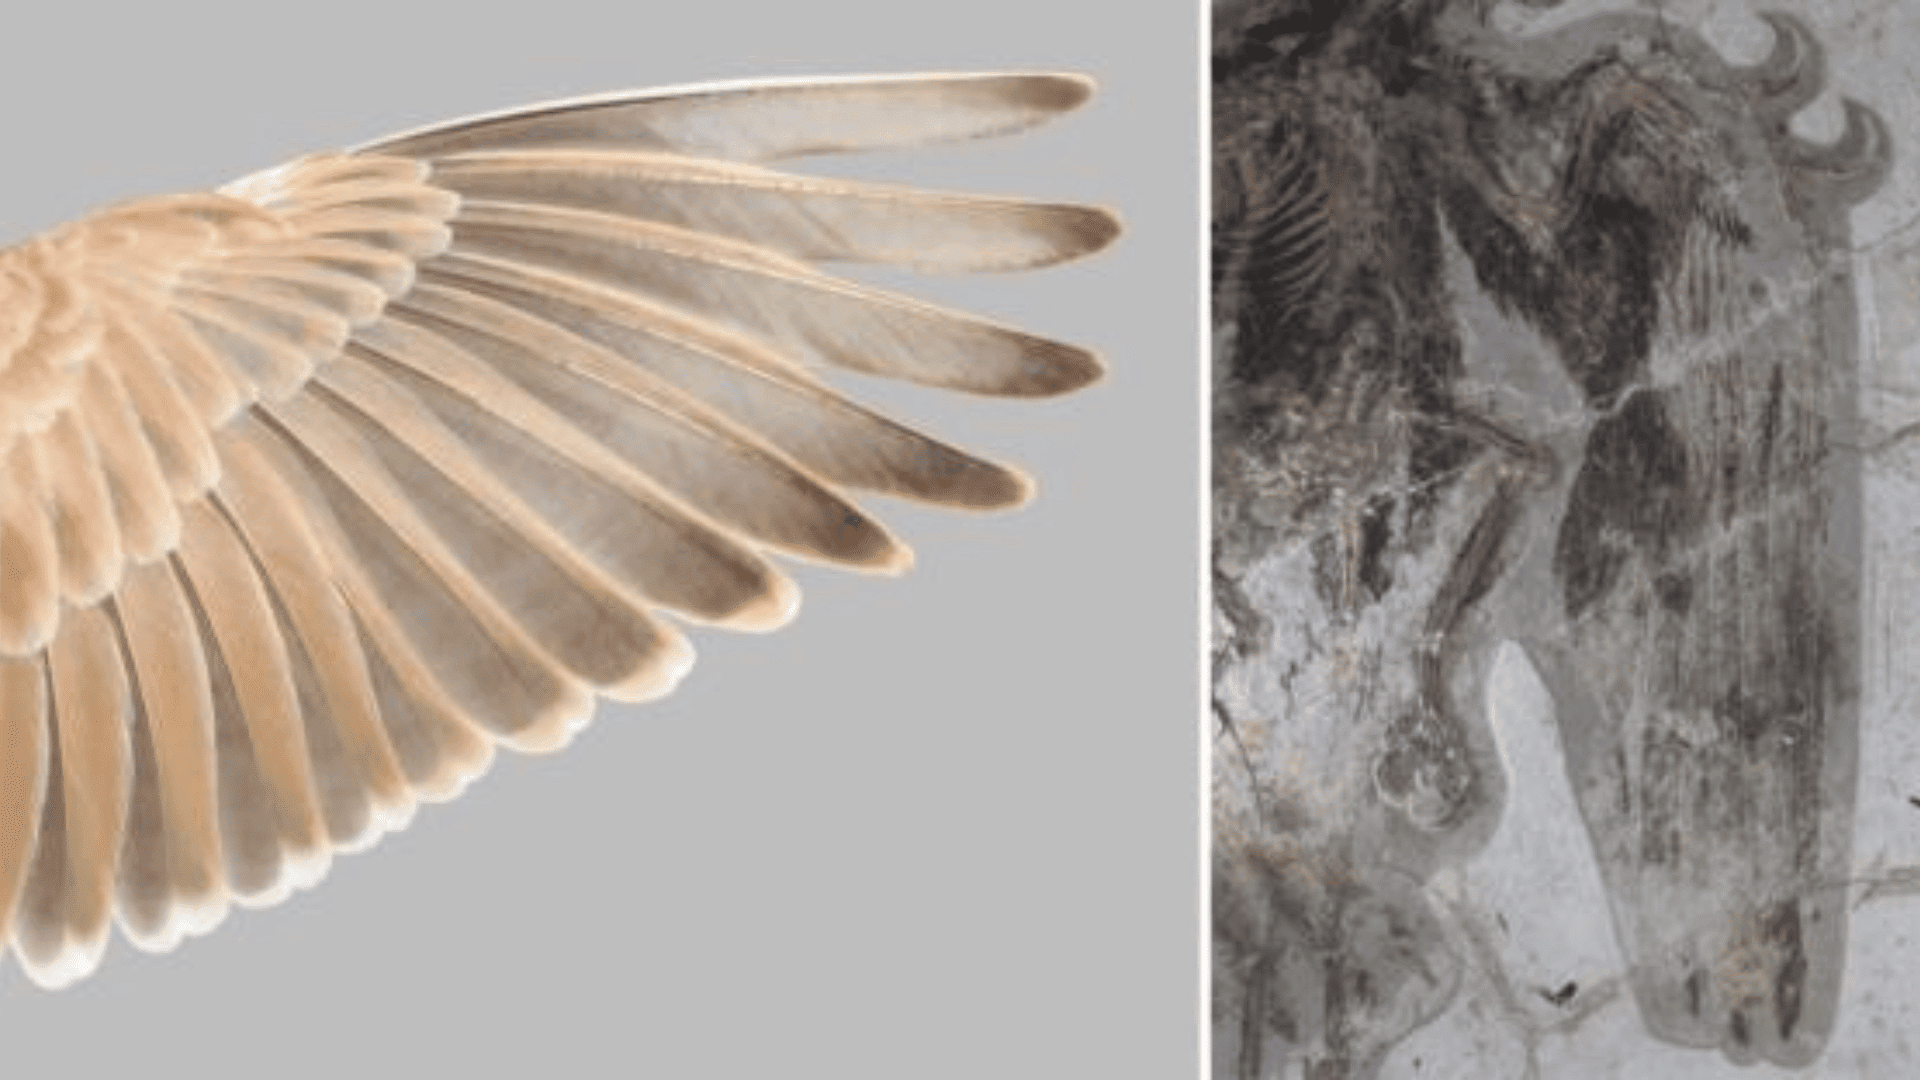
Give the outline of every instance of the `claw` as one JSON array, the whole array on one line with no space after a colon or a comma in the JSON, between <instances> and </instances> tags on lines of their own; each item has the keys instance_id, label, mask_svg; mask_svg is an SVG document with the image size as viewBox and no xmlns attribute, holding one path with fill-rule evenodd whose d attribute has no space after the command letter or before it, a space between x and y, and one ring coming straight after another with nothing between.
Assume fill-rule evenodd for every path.
<instances>
[{"instance_id":1,"label":"claw","mask_svg":"<svg viewBox=\"0 0 1920 1080\"><path fill-rule=\"evenodd\" d=\"M1760 14L1774 32L1774 39L1770 54L1755 65L1734 69L1738 82L1757 98L1756 106L1761 115L1774 123L1783 124L1814 99L1824 86L1826 77L1824 51L1807 27L1795 17L1782 12L1770 11Z\"/></svg>"},{"instance_id":2,"label":"claw","mask_svg":"<svg viewBox=\"0 0 1920 1080\"><path fill-rule=\"evenodd\" d=\"M1874 110L1851 98L1842 100L1846 115L1846 129L1834 143L1824 146L1789 137L1785 140L1783 163L1797 174L1798 181L1811 191L1842 205L1860 202L1877 190L1885 180L1891 164L1892 138L1885 122Z\"/></svg>"}]
</instances>

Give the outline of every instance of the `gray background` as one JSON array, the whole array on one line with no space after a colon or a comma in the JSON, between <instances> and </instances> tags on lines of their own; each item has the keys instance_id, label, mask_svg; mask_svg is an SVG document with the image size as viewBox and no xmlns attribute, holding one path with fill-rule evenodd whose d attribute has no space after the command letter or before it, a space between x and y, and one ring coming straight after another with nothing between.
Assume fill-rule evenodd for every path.
<instances>
[{"instance_id":1,"label":"gray background","mask_svg":"<svg viewBox=\"0 0 1920 1080\"><path fill-rule=\"evenodd\" d=\"M560 756L499 759L489 777L366 853L340 858L322 885L266 912L236 910L214 934L153 958L115 938L102 972L67 992L45 995L0 963L0 1069L11 1075L107 1075L125 1068L204 1075L562 1075L932 1077L1190 1076L1197 1056L1197 316L1196 5L1025 0L634 3L334 3L319 5L33 5L8 11L0 93L7 106L1 234L16 239L110 200L212 185L305 151L349 145L421 123L571 94L717 78L983 67L1077 68L1100 76L1105 91L1087 112L1017 142L887 157L866 172L1113 204L1133 227L1122 248L1088 265L983 282L933 281L924 292L1103 349L1114 373L1097 389L1059 402L1007 404L885 396L956 441L1024 464L1041 479L1040 500L1016 515L950 516L879 506L919 553L918 570L899 581L800 572L805 607L787 631L761 638L696 637L702 658L677 696L643 709L611 709Z\"/></svg>"}]
</instances>

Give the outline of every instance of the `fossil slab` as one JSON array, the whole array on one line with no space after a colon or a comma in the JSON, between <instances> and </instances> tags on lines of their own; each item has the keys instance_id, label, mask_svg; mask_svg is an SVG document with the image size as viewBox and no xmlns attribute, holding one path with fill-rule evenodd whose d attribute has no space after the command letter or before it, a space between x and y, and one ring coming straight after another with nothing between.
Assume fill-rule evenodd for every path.
<instances>
[{"instance_id":1,"label":"fossil slab","mask_svg":"<svg viewBox=\"0 0 1920 1080\"><path fill-rule=\"evenodd\" d=\"M1838 103L1836 133L1814 140L1794 128L1827 83L1826 52L1805 20L1774 11L1755 24L1771 50L1736 64L1687 23L1647 12L1359 2L1353 5L1224 5L1215 18L1215 816L1215 1071L1232 1075L1368 1076L1408 1066L1403 1041L1474 1076L1540 1074L1545 1044L1630 1001L1646 1041L1794 1068L1819 1060L1841 1019L1860 740L1869 423L1850 210L1885 186L1897 137L1867 104ZM1515 937L1511 923L1556 894L1512 889L1488 865L1530 858L1534 885L1584 883L1604 897L1604 919L1568 919L1583 945L1559 950L1576 979ZM1532 679L1553 731L1530 737L1507 696ZM1548 853L1543 811L1578 818Z\"/></svg>"}]
</instances>

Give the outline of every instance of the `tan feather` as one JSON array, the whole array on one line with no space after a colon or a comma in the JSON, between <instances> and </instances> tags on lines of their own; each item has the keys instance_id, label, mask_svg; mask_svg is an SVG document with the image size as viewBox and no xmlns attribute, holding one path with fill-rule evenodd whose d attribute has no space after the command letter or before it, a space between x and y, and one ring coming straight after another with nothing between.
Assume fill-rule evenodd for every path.
<instances>
[{"instance_id":1,"label":"tan feather","mask_svg":"<svg viewBox=\"0 0 1920 1080\"><path fill-rule=\"evenodd\" d=\"M383 734L404 777L422 801L443 801L454 796L491 763L492 746L476 725L501 726L523 702L517 693L487 694L499 672L497 648L483 637L484 647L469 647L470 638L485 631L469 625L473 614L453 609L431 591L432 604L402 605L397 612L365 571L301 458L275 433L251 418L229 430L226 441L234 468L233 498L248 498L255 487L279 511L300 524L317 557L312 587L332 593L345 605L383 731L359 735L369 741ZM414 582L415 588L430 588L430 583ZM497 690L513 690L511 681Z\"/></svg>"},{"instance_id":2,"label":"tan feather","mask_svg":"<svg viewBox=\"0 0 1920 1080\"><path fill-rule=\"evenodd\" d=\"M0 564L0 655L28 656L44 648L54 635L58 613L60 562L46 484L38 460L41 456L34 445L15 444L0 467Z\"/></svg>"},{"instance_id":3,"label":"tan feather","mask_svg":"<svg viewBox=\"0 0 1920 1080\"><path fill-rule=\"evenodd\" d=\"M141 429L166 477L173 502L183 502L199 496L218 479L220 468L209 428L230 421L245 400L238 386L217 365L198 338L185 332L169 311L109 311L101 355L115 360L98 365L122 382L130 404L141 420Z\"/></svg>"},{"instance_id":4,"label":"tan feather","mask_svg":"<svg viewBox=\"0 0 1920 1080\"><path fill-rule=\"evenodd\" d=\"M351 326L367 323L378 317L390 294L379 283L357 273L315 265L285 256L233 259L217 269L198 270L187 280L219 295L249 294L261 301L278 305L297 318L337 316L339 321Z\"/></svg>"},{"instance_id":5,"label":"tan feather","mask_svg":"<svg viewBox=\"0 0 1920 1080\"><path fill-rule=\"evenodd\" d=\"M164 858L164 879L129 881L122 887L122 919L135 943L158 951L172 948L184 935L209 931L223 919L228 905L219 821L214 705L203 644L189 601L170 559L134 567L115 598L136 688L141 729L135 735L137 769L143 741L152 753L158 821L149 817L135 835L160 834L162 852L149 855L154 863ZM150 866L142 866L143 876L153 873Z\"/></svg>"},{"instance_id":6,"label":"tan feather","mask_svg":"<svg viewBox=\"0 0 1920 1080\"><path fill-rule=\"evenodd\" d=\"M545 267L653 298L694 316L752 335L801 360L950 389L1009 396L1045 396L1076 390L1101 376L1101 364L1091 353L980 319L814 271L805 264L744 244L664 225L587 211L514 204L470 204L462 207L460 230L443 265L456 272L473 262Z\"/></svg>"},{"instance_id":7,"label":"tan feather","mask_svg":"<svg viewBox=\"0 0 1920 1080\"><path fill-rule=\"evenodd\" d=\"M628 216L731 239L808 261L838 260L896 265L929 272L994 271L1042 267L1099 249L1112 240L1118 226L1110 215L1089 207L938 193L787 174L741 165L672 155L594 151L531 151L464 154L435 161L432 182L458 192L469 204L536 204Z\"/></svg>"},{"instance_id":8,"label":"tan feather","mask_svg":"<svg viewBox=\"0 0 1920 1080\"><path fill-rule=\"evenodd\" d=\"M345 343L351 330L345 318L328 314L314 315L306 305L279 303L269 296L221 293L206 290L184 283L173 292L176 309L194 333L244 375L255 399L277 401L300 390L314 372L316 361L334 355Z\"/></svg>"},{"instance_id":9,"label":"tan feather","mask_svg":"<svg viewBox=\"0 0 1920 1080\"><path fill-rule=\"evenodd\" d=\"M521 697L514 707L492 714L508 725L491 733L539 747L552 745L584 721L592 705L584 684L569 673L516 616L538 619L525 592L508 588L495 592L475 577L468 558L480 563L483 551L456 549L425 515L358 428L334 407L304 396L276 407L267 414L307 461L308 475L324 493L326 505L350 540L355 561L371 570L383 594L400 600L402 608L451 608L434 613L433 633L448 633L456 626L474 635L469 649L497 652L498 667L473 674L485 683L474 692ZM559 584L559 575L548 564L528 571L543 583ZM450 528L453 543L485 540ZM414 638L423 645L433 639L422 633ZM331 559L337 570L347 557Z\"/></svg>"},{"instance_id":10,"label":"tan feather","mask_svg":"<svg viewBox=\"0 0 1920 1080\"><path fill-rule=\"evenodd\" d=\"M94 441L103 478L109 491L115 525L120 535L122 556L140 563L161 557L178 542L179 520L169 483L139 415L133 408L118 373L111 365L89 365L78 408L87 417L85 431Z\"/></svg>"},{"instance_id":11,"label":"tan feather","mask_svg":"<svg viewBox=\"0 0 1920 1080\"><path fill-rule=\"evenodd\" d=\"M463 430L477 447L485 446L484 428L502 426L506 415L544 444L551 459L521 467L520 496L562 530L585 556L636 594L694 619L741 629L769 629L787 620L797 603L796 591L785 577L730 536L662 493L654 480L627 465L611 448L571 425L503 375L439 337L397 316L370 330L355 347L361 356L404 383L445 422Z\"/></svg>"},{"instance_id":12,"label":"tan feather","mask_svg":"<svg viewBox=\"0 0 1920 1080\"><path fill-rule=\"evenodd\" d=\"M415 326L420 315L444 337L513 378L542 400L565 402L570 416L586 420L605 445L683 500L699 503L706 515L746 537L795 555L884 573L905 568L907 553L882 526L753 435L669 386L559 326L490 300L425 282L397 306L392 323ZM524 404L504 397L499 401L518 417ZM567 358L563 366L546 361L553 356Z\"/></svg>"},{"instance_id":13,"label":"tan feather","mask_svg":"<svg viewBox=\"0 0 1920 1080\"><path fill-rule=\"evenodd\" d=\"M203 192L113 206L0 256L0 601L0 936L38 984L62 986L95 969L114 920L137 947L161 952L218 925L232 905L269 905L323 877L332 857L406 825L420 802L450 799L489 766L497 745L539 752L563 747L603 697L637 702L669 692L691 665L692 649L669 616L737 630L772 630L795 612L798 592L773 556L890 574L907 568L912 554L848 489L976 508L1017 505L1032 489L1019 471L975 457L853 403L824 378L835 367L983 394L1036 397L1080 387L1101 372L1092 353L816 270L812 261L870 261L938 271L1030 268L1084 255L1112 241L1118 224L1099 209L807 178L740 164L818 152L925 143L1019 130L1080 104L1090 87L1073 76L996 75L915 77L683 90L556 105L405 135L355 153L315 155Z\"/></svg>"},{"instance_id":14,"label":"tan feather","mask_svg":"<svg viewBox=\"0 0 1920 1080\"><path fill-rule=\"evenodd\" d=\"M55 544L60 554L60 589L62 600L73 606L88 606L102 599L117 581L122 552L119 530L96 445L78 409L64 410L31 446L41 456L36 466L46 483Z\"/></svg>"},{"instance_id":15,"label":"tan feather","mask_svg":"<svg viewBox=\"0 0 1920 1080\"><path fill-rule=\"evenodd\" d=\"M43 659L37 656L27 660L0 658L0 715L6 726L6 738L0 738L0 944L13 940L17 910L37 853L43 804L48 786L51 735L47 720L47 691Z\"/></svg>"},{"instance_id":16,"label":"tan feather","mask_svg":"<svg viewBox=\"0 0 1920 1080\"><path fill-rule=\"evenodd\" d=\"M327 818L329 837L336 848L355 849L371 835L403 826L414 810L414 797L382 721L351 612L329 579L325 560L298 501L272 473L272 467L248 440L230 440L223 450L228 469L215 496L217 504L237 526L284 616L310 746L334 747L331 765L314 756L315 789Z\"/></svg>"},{"instance_id":17,"label":"tan feather","mask_svg":"<svg viewBox=\"0 0 1920 1080\"><path fill-rule=\"evenodd\" d=\"M275 274L284 273L287 267L298 267L300 272L319 272L337 274L378 290L387 297L403 294L412 286L415 273L415 261L405 255L345 239L321 237L301 237L276 244L273 257L241 256L221 266L221 273L243 274L254 268L266 266Z\"/></svg>"},{"instance_id":18,"label":"tan feather","mask_svg":"<svg viewBox=\"0 0 1920 1080\"><path fill-rule=\"evenodd\" d=\"M67 907L70 889L67 788L71 782L65 772L57 719L52 714L51 700L45 700L41 716L47 729L45 780L35 833L32 839L32 858L13 914L12 949L28 977L42 987L57 988L71 982L85 958L69 946L67 931Z\"/></svg>"},{"instance_id":19,"label":"tan feather","mask_svg":"<svg viewBox=\"0 0 1920 1080\"><path fill-rule=\"evenodd\" d=\"M244 442L272 466L271 477L295 497L336 586L355 617L383 718L407 776L428 800L450 798L491 762L491 747L483 733L508 731L524 725L536 714L582 708L584 701L556 693L546 668L514 634L501 633L491 605L464 606L457 594L337 481L329 483L315 460L285 431L251 419L232 428L230 437Z\"/></svg>"},{"instance_id":20,"label":"tan feather","mask_svg":"<svg viewBox=\"0 0 1920 1080\"><path fill-rule=\"evenodd\" d=\"M421 527L393 512L410 507L479 585L574 678L614 697L642 694L657 676L652 660L673 650L667 642L675 633L645 614L639 597L625 596L562 538L420 402L356 356L347 355L330 364L315 399L331 406L324 422L317 415L293 419L293 424L312 435L325 428L326 459L338 473L353 472L350 487L389 510L388 522L409 533Z\"/></svg>"},{"instance_id":21,"label":"tan feather","mask_svg":"<svg viewBox=\"0 0 1920 1080\"><path fill-rule=\"evenodd\" d=\"M811 80L666 89L644 94L621 94L512 111L396 136L362 147L363 151L427 158L478 150L588 149L657 150L738 161L771 161L807 155L927 145L1016 133L1083 105L1093 93L1093 81L1077 75L990 73Z\"/></svg>"},{"instance_id":22,"label":"tan feather","mask_svg":"<svg viewBox=\"0 0 1920 1080\"><path fill-rule=\"evenodd\" d=\"M240 902L263 905L282 899L285 888L310 884L324 873L329 853L313 788L300 709L278 620L250 555L224 516L204 501L189 505L183 516L183 540L173 558L192 599L215 688L215 750L219 764L222 842L229 882Z\"/></svg>"},{"instance_id":23,"label":"tan feather","mask_svg":"<svg viewBox=\"0 0 1920 1080\"><path fill-rule=\"evenodd\" d=\"M520 266L467 262L450 271L450 260L441 260L423 274L425 282L499 300L570 329L699 400L829 480L853 487L958 507L990 508L1017 505L1030 496L1030 482L1015 469L987 462L858 406L786 357L745 336L713 326L656 302L553 272ZM608 392L632 377L615 371L594 372L594 383L574 395L547 395L543 400L589 430L604 432L619 426L597 418ZM407 299L429 295L425 288Z\"/></svg>"},{"instance_id":24,"label":"tan feather","mask_svg":"<svg viewBox=\"0 0 1920 1080\"><path fill-rule=\"evenodd\" d=\"M114 910L127 939L146 951L163 951L178 937L171 925L174 901L167 847L167 820L151 723L137 690L131 694L128 737L131 775L125 839L114 868Z\"/></svg>"},{"instance_id":25,"label":"tan feather","mask_svg":"<svg viewBox=\"0 0 1920 1080\"><path fill-rule=\"evenodd\" d=\"M57 736L62 773L63 835L66 846L62 911L46 913L63 930L61 947L43 953L28 969L43 986L62 986L92 971L103 954L110 922L117 857L125 831L131 784L131 755L126 726L130 700L117 634L109 614L100 607L85 607L66 616L49 652L52 693L51 713Z\"/></svg>"},{"instance_id":26,"label":"tan feather","mask_svg":"<svg viewBox=\"0 0 1920 1080\"><path fill-rule=\"evenodd\" d=\"M457 796L491 765L495 744L465 719L467 715L453 698L435 684L433 674L405 637L390 632L393 625L370 618L361 626L370 679L384 721L406 775L422 801L445 802Z\"/></svg>"}]
</instances>

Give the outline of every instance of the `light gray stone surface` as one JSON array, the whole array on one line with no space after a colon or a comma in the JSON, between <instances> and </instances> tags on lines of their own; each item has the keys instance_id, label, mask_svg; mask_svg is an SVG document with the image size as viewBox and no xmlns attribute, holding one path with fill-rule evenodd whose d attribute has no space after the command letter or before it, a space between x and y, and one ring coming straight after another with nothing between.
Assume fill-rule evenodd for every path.
<instances>
[{"instance_id":1,"label":"light gray stone surface","mask_svg":"<svg viewBox=\"0 0 1920 1080\"><path fill-rule=\"evenodd\" d=\"M1893 172L1880 192L1854 210L1855 271L1862 312L1862 404L1870 437L1889 441L1867 456L1867 547L1861 759L1855 820L1851 931L1838 1025L1821 1061L1806 1071L1731 1064L1717 1053L1671 1047L1647 1036L1619 979L1623 964L1608 923L1606 902L1561 764L1550 699L1519 648L1503 649L1488 688L1490 718L1509 779L1509 801L1493 839L1460 869L1439 876L1431 889L1475 943L1463 992L1445 1014L1401 1043L1380 1073L1395 1080L1613 1080L1748 1080L1805 1075L1890 1080L1920 1075L1920 805L1920 736L1920 442L1901 429L1920 419L1920 156L1920 7L1899 1L1828 3L1726 1L1660 4L1669 19L1698 28L1730 61L1749 64L1765 54L1772 36L1753 12L1783 8L1804 18L1829 50L1830 86L1793 122L1796 133L1817 141L1839 133L1841 96L1855 97L1881 112L1897 138ZM1513 5L1502 10L1511 29L1536 32L1598 12L1632 4L1568 4L1535 20ZM1554 1007L1539 991L1579 985L1565 1007Z\"/></svg>"},{"instance_id":2,"label":"light gray stone surface","mask_svg":"<svg viewBox=\"0 0 1920 1080\"><path fill-rule=\"evenodd\" d=\"M1773 35L1755 13L1780 9L1801 17L1827 50L1828 86L1792 123L1793 132L1816 143L1836 138L1844 124L1840 98L1857 98L1885 118L1896 142L1892 173L1878 192L1853 210L1853 282L1859 306L1866 521L1863 574L1860 754L1850 876L1844 884L1851 921L1837 1024L1819 1060L1804 1071L1731 1063L1718 1052L1672 1046L1648 1035L1625 982L1626 961L1610 917L1606 892L1567 774L1551 696L1521 648L1497 644L1484 678L1486 720L1505 779L1504 801L1492 833L1469 855L1434 872L1420 890L1442 923L1448 950L1461 961L1457 990L1440 1013L1419 1023L1385 1055L1376 1075L1397 1080L1725 1080L1804 1076L1893 1080L1920 1075L1920 733L1920 438L1920 71L1920 6L1906 1L1695 0L1639 5L1623 2L1497 7L1493 25L1518 36L1541 34L1605 11L1656 9L1675 24L1697 30L1730 62L1749 65L1767 54ZM1462 305L1463 339L1484 393L1529 396L1535 417L1580 405L1540 400L1527 366L1502 352L1524 328L1476 325L1472 305ZM1337 815L1350 798L1338 785L1363 782L1340 738L1301 733L1301 761L1335 760L1333 785L1303 785L1326 799L1306 810ZM1314 1080L1304 1054L1270 1064L1270 1075ZM1270 687L1227 686L1226 693L1257 696Z\"/></svg>"}]
</instances>

